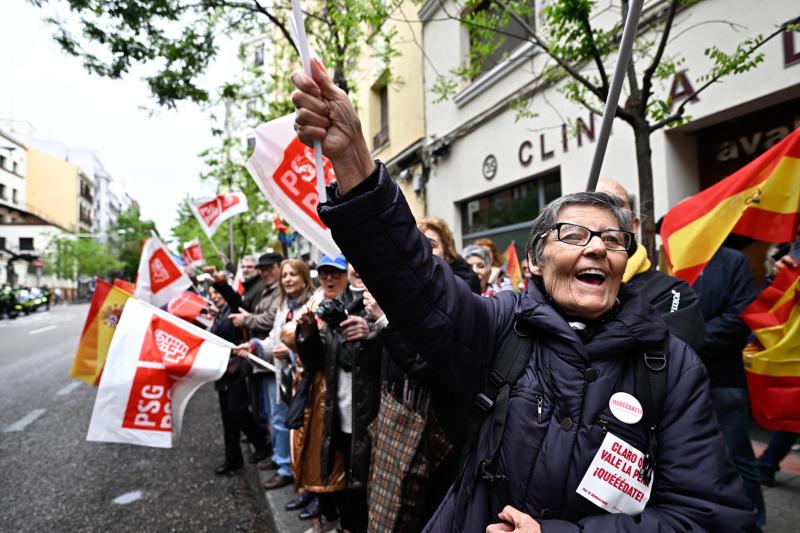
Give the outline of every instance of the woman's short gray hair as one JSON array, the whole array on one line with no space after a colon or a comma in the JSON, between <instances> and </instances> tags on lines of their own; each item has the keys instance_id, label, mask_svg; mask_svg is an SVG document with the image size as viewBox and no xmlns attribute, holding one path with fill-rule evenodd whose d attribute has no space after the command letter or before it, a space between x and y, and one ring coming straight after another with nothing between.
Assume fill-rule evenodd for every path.
<instances>
[{"instance_id":1,"label":"woman's short gray hair","mask_svg":"<svg viewBox=\"0 0 800 533\"><path fill-rule=\"evenodd\" d=\"M632 215L630 211L622 207L622 201L615 196L604 192L579 192L562 196L554 200L545 206L533 222L531 228L526 248L528 257L531 257L535 265L541 265L545 240L542 236L558 222L558 216L563 209L569 206L591 206L604 209L612 214L619 224L619 229L626 231L631 231Z\"/></svg>"},{"instance_id":2,"label":"woman's short gray hair","mask_svg":"<svg viewBox=\"0 0 800 533\"><path fill-rule=\"evenodd\" d=\"M466 259L471 256L475 256L481 259L485 262L487 266L491 266L492 260L491 252L487 249L479 245L472 244L465 247L462 251L462 256Z\"/></svg>"}]
</instances>

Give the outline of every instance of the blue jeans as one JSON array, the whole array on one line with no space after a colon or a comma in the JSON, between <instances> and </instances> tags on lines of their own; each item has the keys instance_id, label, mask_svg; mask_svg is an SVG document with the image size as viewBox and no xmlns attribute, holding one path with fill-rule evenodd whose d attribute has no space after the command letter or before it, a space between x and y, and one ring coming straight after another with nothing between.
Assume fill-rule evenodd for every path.
<instances>
[{"instance_id":1,"label":"blue jeans","mask_svg":"<svg viewBox=\"0 0 800 533\"><path fill-rule=\"evenodd\" d=\"M755 507L758 513L756 521L759 528L763 527L766 522L766 510L760 483L760 475L750 439L749 426L750 420L747 391L743 388L711 387L711 393L712 407L717 416L722 433L732 461L743 481L745 494Z\"/></svg>"},{"instance_id":2,"label":"blue jeans","mask_svg":"<svg viewBox=\"0 0 800 533\"><path fill-rule=\"evenodd\" d=\"M276 395L276 382L274 374L270 373L264 381L266 385L269 407L271 431L271 440L273 448L273 460L277 465L277 473L284 476L291 476L290 435L289 430L286 425L286 418L288 411L288 405L283 402L277 402Z\"/></svg>"},{"instance_id":3,"label":"blue jeans","mask_svg":"<svg viewBox=\"0 0 800 533\"><path fill-rule=\"evenodd\" d=\"M762 469L773 473L779 471L779 464L789 452L792 446L800 435L797 433L778 431L773 433L771 439L767 448L758 460L758 466Z\"/></svg>"}]
</instances>

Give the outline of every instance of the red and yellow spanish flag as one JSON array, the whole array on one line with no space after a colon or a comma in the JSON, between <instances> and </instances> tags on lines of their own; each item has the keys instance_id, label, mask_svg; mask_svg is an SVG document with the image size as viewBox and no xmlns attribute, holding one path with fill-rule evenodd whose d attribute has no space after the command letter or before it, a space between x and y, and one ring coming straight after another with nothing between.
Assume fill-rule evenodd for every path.
<instances>
[{"instance_id":1,"label":"red and yellow spanish flag","mask_svg":"<svg viewBox=\"0 0 800 533\"><path fill-rule=\"evenodd\" d=\"M800 432L800 333L800 268L785 267L776 276L772 284L767 288L741 313L741 317L753 332L757 340L748 344L743 351L743 360L753 416L761 427L774 431Z\"/></svg>"},{"instance_id":2,"label":"red and yellow spanish flag","mask_svg":"<svg viewBox=\"0 0 800 533\"><path fill-rule=\"evenodd\" d=\"M515 242L513 240L504 252L502 265L511 280L514 291L520 291L523 283L523 277L515 246Z\"/></svg>"},{"instance_id":3,"label":"red and yellow spanish flag","mask_svg":"<svg viewBox=\"0 0 800 533\"><path fill-rule=\"evenodd\" d=\"M103 369L111 340L125 304L131 294L98 278L96 285L70 374L73 377L87 383L97 385Z\"/></svg>"},{"instance_id":4,"label":"red and yellow spanish flag","mask_svg":"<svg viewBox=\"0 0 800 533\"><path fill-rule=\"evenodd\" d=\"M672 274L693 283L730 233L734 233L766 242L789 242L795 240L800 209L800 129L798 129L743 168L711 187L680 202L667 213L662 224L661 235Z\"/></svg>"}]
</instances>

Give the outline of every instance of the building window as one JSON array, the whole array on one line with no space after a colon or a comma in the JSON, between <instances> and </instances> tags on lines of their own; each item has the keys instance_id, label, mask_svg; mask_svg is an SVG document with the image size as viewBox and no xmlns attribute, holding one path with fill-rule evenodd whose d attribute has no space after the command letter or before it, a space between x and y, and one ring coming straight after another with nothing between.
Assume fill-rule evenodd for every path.
<instances>
[{"instance_id":1,"label":"building window","mask_svg":"<svg viewBox=\"0 0 800 533\"><path fill-rule=\"evenodd\" d=\"M12 192L12 203L17 204L19 203L18 196L18 191L17 189L13 189Z\"/></svg>"},{"instance_id":2,"label":"building window","mask_svg":"<svg viewBox=\"0 0 800 533\"><path fill-rule=\"evenodd\" d=\"M19 237L19 247L20 251L33 251L34 249L33 238Z\"/></svg>"},{"instance_id":3,"label":"building window","mask_svg":"<svg viewBox=\"0 0 800 533\"><path fill-rule=\"evenodd\" d=\"M255 137L251 136L250 135L247 139L247 149L251 152L255 149L256 143Z\"/></svg>"},{"instance_id":4,"label":"building window","mask_svg":"<svg viewBox=\"0 0 800 533\"><path fill-rule=\"evenodd\" d=\"M493 46L496 42L500 41L499 45L478 67L473 73L475 77L491 69L500 63L520 44L529 40L529 34L519 22L505 13L503 8L490 0L486 0L473 9L469 16L474 17L475 24L465 24L469 37L469 45L471 50ZM534 1L530 0L530 12L521 16L530 27L535 27L535 18ZM494 31L480 30L481 22L485 25L490 23L498 28Z\"/></svg>"},{"instance_id":5,"label":"building window","mask_svg":"<svg viewBox=\"0 0 800 533\"><path fill-rule=\"evenodd\" d=\"M0 183L0 199L5 200L7 200L6 187L6 185Z\"/></svg>"},{"instance_id":6,"label":"building window","mask_svg":"<svg viewBox=\"0 0 800 533\"><path fill-rule=\"evenodd\" d=\"M385 145L389 142L389 119L388 96L388 89L385 85L374 89L377 97L378 115L378 127L377 132L373 137L373 149L377 149Z\"/></svg>"},{"instance_id":7,"label":"building window","mask_svg":"<svg viewBox=\"0 0 800 533\"><path fill-rule=\"evenodd\" d=\"M12 173L18 174L18 162L14 161L13 163L12 161Z\"/></svg>"},{"instance_id":8,"label":"building window","mask_svg":"<svg viewBox=\"0 0 800 533\"><path fill-rule=\"evenodd\" d=\"M0 237L0 250L5 250L6 248L6 238L4 237Z\"/></svg>"},{"instance_id":9,"label":"building window","mask_svg":"<svg viewBox=\"0 0 800 533\"><path fill-rule=\"evenodd\" d=\"M5 169L6 159L6 157L2 155L0 155L0 168Z\"/></svg>"},{"instance_id":10,"label":"building window","mask_svg":"<svg viewBox=\"0 0 800 533\"><path fill-rule=\"evenodd\" d=\"M260 44L256 46L254 52L254 66L258 67L263 66L264 62L264 44Z\"/></svg>"},{"instance_id":11,"label":"building window","mask_svg":"<svg viewBox=\"0 0 800 533\"><path fill-rule=\"evenodd\" d=\"M499 249L504 249L511 241L515 241L519 257L523 257L531 223L545 205L561 195L560 171L556 170L461 203L461 214L463 246L481 238L491 238Z\"/></svg>"}]
</instances>

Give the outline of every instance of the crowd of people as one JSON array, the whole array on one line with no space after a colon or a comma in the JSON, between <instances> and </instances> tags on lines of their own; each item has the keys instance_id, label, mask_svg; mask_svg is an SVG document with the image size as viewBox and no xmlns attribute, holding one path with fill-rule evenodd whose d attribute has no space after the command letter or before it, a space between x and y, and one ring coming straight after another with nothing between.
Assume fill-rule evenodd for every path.
<instances>
[{"instance_id":1,"label":"crowd of people","mask_svg":"<svg viewBox=\"0 0 800 533\"><path fill-rule=\"evenodd\" d=\"M245 282L242 295L232 289L227 274L209 268L210 293L217 307L213 331L235 344L225 376L217 382L225 436L225 461L215 473L225 475L243 466L239 438L244 433L260 469L275 472L263 487L270 491L292 485L296 495L285 507L312 521L308 531L538 532L543 531L759 531L767 521L761 485L773 483L776 469L797 435L778 433L758 461L751 448L747 388L741 354L750 333L739 314L758 292L749 263L742 252L722 246L693 286L657 270L636 238L639 228L635 199L617 182L601 179L595 191L566 194L546 205L533 221L523 257L524 282L517 286L503 269L495 243L484 238L458 250L451 231L440 218L415 219L385 166L371 158L349 98L314 64L311 76L295 72L296 133L305 144L320 142L338 177L318 211L345 256L325 257L315 266L271 252L241 261ZM789 250L772 255L771 268L798 268Z\"/></svg>"}]
</instances>

